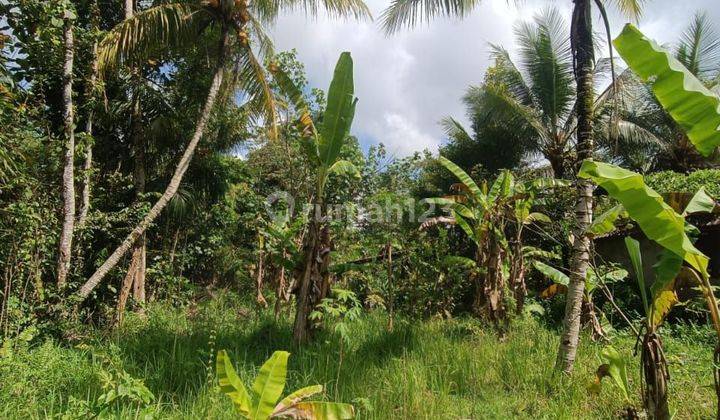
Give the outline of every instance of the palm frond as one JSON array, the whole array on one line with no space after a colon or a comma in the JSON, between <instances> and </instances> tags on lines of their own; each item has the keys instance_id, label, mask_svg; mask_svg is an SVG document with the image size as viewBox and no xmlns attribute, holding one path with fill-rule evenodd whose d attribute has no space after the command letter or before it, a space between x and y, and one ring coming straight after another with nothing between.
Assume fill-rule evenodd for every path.
<instances>
[{"instance_id":1,"label":"palm frond","mask_svg":"<svg viewBox=\"0 0 720 420\"><path fill-rule=\"evenodd\" d=\"M324 10L333 17L352 17L356 19L361 19L372 18L370 10L362 0L260 0L251 3L249 7L251 14L255 14L261 22L267 23L274 22L280 13L284 11L302 10L311 15L316 16L320 10Z\"/></svg>"},{"instance_id":2,"label":"palm frond","mask_svg":"<svg viewBox=\"0 0 720 420\"><path fill-rule=\"evenodd\" d=\"M189 44L196 40L199 33L213 21L213 15L209 10L197 4L183 3L169 3L150 8L120 23L107 34L101 42L98 51L98 60L101 74L104 70L126 62L139 62L162 52L169 48L175 48Z\"/></svg>"},{"instance_id":3,"label":"palm frond","mask_svg":"<svg viewBox=\"0 0 720 420\"><path fill-rule=\"evenodd\" d=\"M448 116L441 120L440 124L445 134L448 138L452 139L457 142L472 142L473 140L470 135L462 125L462 124L453 118Z\"/></svg>"},{"instance_id":4,"label":"palm frond","mask_svg":"<svg viewBox=\"0 0 720 420\"><path fill-rule=\"evenodd\" d=\"M544 118L553 129L557 129L558 125L568 113L572 105L575 96L573 87L572 58L569 39L569 29L557 9L549 8L536 15L534 23L522 23L516 27L516 35L518 39L522 61L522 68L531 82L530 88L534 99L541 110Z\"/></svg>"},{"instance_id":5,"label":"palm frond","mask_svg":"<svg viewBox=\"0 0 720 420\"><path fill-rule=\"evenodd\" d=\"M647 1L645 0L611 0L611 1L619 11L629 19L637 21L642 15L643 4Z\"/></svg>"},{"instance_id":6,"label":"palm frond","mask_svg":"<svg viewBox=\"0 0 720 420\"><path fill-rule=\"evenodd\" d=\"M247 101L245 105L255 117L261 119L264 125L269 128L271 138L277 138L277 124L278 118L275 97L269 82L267 73L258 58L250 47L244 47L238 55L234 77L235 85L246 97Z\"/></svg>"},{"instance_id":7,"label":"palm frond","mask_svg":"<svg viewBox=\"0 0 720 420\"><path fill-rule=\"evenodd\" d=\"M459 18L463 18L469 14L482 0L392 0L391 4L381 13L381 27L387 34L391 34L405 27L410 28L422 22L428 23L437 16L446 16Z\"/></svg>"},{"instance_id":8,"label":"palm frond","mask_svg":"<svg viewBox=\"0 0 720 420\"><path fill-rule=\"evenodd\" d=\"M675 55L678 60L692 73L697 77L702 78L708 76L717 71L720 66L720 37L715 31L712 24L709 20L707 14L698 12L695 15L692 22L682 35L676 48Z\"/></svg>"},{"instance_id":9,"label":"palm frond","mask_svg":"<svg viewBox=\"0 0 720 420\"><path fill-rule=\"evenodd\" d=\"M504 89L500 87L486 85L479 87L474 86L469 88L463 99L471 114L478 118L481 123L488 124L494 121L501 121L508 126L513 127L517 131L528 131L528 137L533 137L534 141L527 143L536 147L541 147L543 143L550 141L550 137L546 127L541 120L535 109L521 104Z\"/></svg>"},{"instance_id":10,"label":"palm frond","mask_svg":"<svg viewBox=\"0 0 720 420\"><path fill-rule=\"evenodd\" d=\"M523 76L511 59L507 50L501 46L491 44L491 57L495 63L492 75L492 80L486 77L486 83L493 83L498 82L506 87L511 94L522 104L528 106L535 106L530 89Z\"/></svg>"}]
</instances>

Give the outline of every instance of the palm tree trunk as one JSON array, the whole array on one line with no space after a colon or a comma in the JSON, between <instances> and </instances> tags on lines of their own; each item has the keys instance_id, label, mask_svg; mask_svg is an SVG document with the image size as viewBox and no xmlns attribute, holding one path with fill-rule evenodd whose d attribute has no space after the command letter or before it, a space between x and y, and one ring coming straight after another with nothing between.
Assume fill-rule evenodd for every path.
<instances>
[{"instance_id":1,"label":"palm tree trunk","mask_svg":"<svg viewBox=\"0 0 720 420\"><path fill-rule=\"evenodd\" d=\"M88 297L93 290L128 251L140 236L144 234L147 229L159 215L176 193L202 136L204 132L217 98L218 93L224 77L224 71L230 39L228 29L224 27L221 38L221 43L219 55L211 85L204 105L198 119L195 131L182 156L170 181L163 194L140 223L111 255L96 271L79 290L78 295L83 300Z\"/></svg>"},{"instance_id":2,"label":"palm tree trunk","mask_svg":"<svg viewBox=\"0 0 720 420\"><path fill-rule=\"evenodd\" d=\"M136 303L145 303L145 282L146 254L145 237L144 233L133 245L130 267L123 281L118 301L118 320L122 322L122 315L126 309L127 295L123 296L124 292L128 294L132 287L133 297ZM142 195L145 191L146 180L145 165L145 146L142 135L142 113L139 94L136 90L132 98L133 102L130 129L130 137L133 149L134 161L133 181L137 200L142 199ZM125 7L125 20L134 17L134 0L126 0ZM138 82L139 77L138 68L131 68L132 81Z\"/></svg>"},{"instance_id":3,"label":"palm tree trunk","mask_svg":"<svg viewBox=\"0 0 720 420\"><path fill-rule=\"evenodd\" d=\"M63 213L64 217L63 225L60 237L57 273L57 288L62 288L66 283L71 261L71 255L75 216L74 162L74 113L72 97L74 56L74 43L73 24L71 19L65 17L64 24L64 45L65 53L63 71L63 110L65 137L65 148L62 192L64 203Z\"/></svg>"},{"instance_id":4,"label":"palm tree trunk","mask_svg":"<svg viewBox=\"0 0 720 420\"><path fill-rule=\"evenodd\" d=\"M586 232L592 221L593 197L593 184L587 180L580 179L576 182L577 196L573 247L571 261L571 274L568 289L563 330L557 359L556 368L568 374L572 371L578 346L586 273L589 265L590 249L590 239ZM593 146L593 128L592 119L594 98L593 85L594 48L592 31L591 0L575 0L572 27L572 39L577 85L577 116L578 120L577 141L577 152L578 162L592 158Z\"/></svg>"}]
</instances>

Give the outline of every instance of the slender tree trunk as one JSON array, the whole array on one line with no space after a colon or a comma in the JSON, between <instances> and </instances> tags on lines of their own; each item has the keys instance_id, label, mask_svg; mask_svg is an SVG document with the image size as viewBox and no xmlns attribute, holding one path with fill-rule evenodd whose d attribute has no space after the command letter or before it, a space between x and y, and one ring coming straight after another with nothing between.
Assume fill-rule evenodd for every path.
<instances>
[{"instance_id":1,"label":"slender tree trunk","mask_svg":"<svg viewBox=\"0 0 720 420\"><path fill-rule=\"evenodd\" d=\"M563 330L557 359L556 368L568 374L572 371L576 355L581 324L581 316L586 274L589 265L590 249L590 239L586 232L592 221L593 197L593 184L587 180L580 179L576 182L577 196L575 215L574 237L571 261L571 273L568 289ZM577 116L578 120L577 145L578 164L592 157L593 147L593 126L592 119L594 98L593 85L594 48L592 31L591 0L574 0L572 40L577 84Z\"/></svg>"},{"instance_id":2,"label":"slender tree trunk","mask_svg":"<svg viewBox=\"0 0 720 420\"><path fill-rule=\"evenodd\" d=\"M138 200L142 199L142 194L146 191L145 148L145 144L142 132L142 114L139 95L135 94L131 127L131 135L133 146L135 159L134 164L133 181L135 186L136 194ZM146 255L146 235L142 234L133 246L131 263L135 268L131 280L133 287L133 297L134 301L141 304L145 302Z\"/></svg>"},{"instance_id":3,"label":"slender tree trunk","mask_svg":"<svg viewBox=\"0 0 720 420\"><path fill-rule=\"evenodd\" d=\"M260 308L267 308L268 304L263 294L264 280L265 273L264 272L264 261L265 257L264 252L264 241L262 236L258 234L258 245L259 243L258 256L256 278L256 302Z\"/></svg>"},{"instance_id":4,"label":"slender tree trunk","mask_svg":"<svg viewBox=\"0 0 720 420\"><path fill-rule=\"evenodd\" d=\"M59 245L59 254L57 272L57 288L63 288L66 283L71 261L71 255L75 216L74 162L74 113L72 96L73 84L74 46L73 21L66 17L64 21L64 47L65 53L63 71L63 110L65 138L65 148L62 192L64 203L63 214L64 218Z\"/></svg>"},{"instance_id":5,"label":"slender tree trunk","mask_svg":"<svg viewBox=\"0 0 720 420\"><path fill-rule=\"evenodd\" d=\"M134 158L133 182L135 188L136 200L141 200L146 187L145 156L145 146L142 134L142 112L139 93L136 88L139 83L139 70L135 68L130 68L131 73L136 89L133 93L132 102L133 101L130 129L130 136ZM119 314L118 319L121 324L128 298L127 294L132 290L134 302L141 304L145 302L145 288L146 250L145 241L146 235L142 234L132 246L130 267L123 281L120 291L117 310ZM126 20L134 17L134 0L126 0L125 7L125 16Z\"/></svg>"},{"instance_id":6,"label":"slender tree trunk","mask_svg":"<svg viewBox=\"0 0 720 420\"><path fill-rule=\"evenodd\" d=\"M93 45L92 53L93 59L87 97L89 108L86 122L85 131L86 136L90 137L85 144L85 157L83 165L83 177L81 199L77 221L78 227L84 227L90 207L91 187L91 177L93 154L93 142L91 138L93 133L94 113L95 87L97 80L99 68L97 57L98 44L96 40Z\"/></svg>"},{"instance_id":7,"label":"slender tree trunk","mask_svg":"<svg viewBox=\"0 0 720 420\"><path fill-rule=\"evenodd\" d=\"M388 286L389 290L388 297L388 313L389 317L388 328L389 331L393 331L394 327L394 284L392 263L392 244L388 243L386 246L386 262L387 266Z\"/></svg>"},{"instance_id":8,"label":"slender tree trunk","mask_svg":"<svg viewBox=\"0 0 720 420\"><path fill-rule=\"evenodd\" d=\"M78 295L83 300L88 297L97 285L102 281L109 271L117 265L119 261L128 251L140 236L144 234L147 229L159 215L176 193L185 174L200 140L204 132L217 98L218 92L223 80L226 57L230 39L227 28L223 28L219 55L211 85L204 105L198 119L195 131L182 156L170 181L163 194L140 223L111 255L96 271L80 289Z\"/></svg>"}]
</instances>

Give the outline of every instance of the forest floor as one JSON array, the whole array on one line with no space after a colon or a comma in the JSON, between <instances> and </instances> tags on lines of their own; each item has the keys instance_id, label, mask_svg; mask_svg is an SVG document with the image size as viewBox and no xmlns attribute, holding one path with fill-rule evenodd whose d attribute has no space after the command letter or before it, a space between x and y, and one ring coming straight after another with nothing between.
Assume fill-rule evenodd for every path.
<instances>
[{"instance_id":1,"label":"forest floor","mask_svg":"<svg viewBox=\"0 0 720 420\"><path fill-rule=\"evenodd\" d=\"M214 372L207 367L217 349L227 349L245 383L250 384L260 366L275 349L291 351L286 392L314 383L326 385L325 399L354 403L359 418L386 419L474 419L541 418L564 419L617 417L626 406L641 407L637 356L629 367L631 402L606 379L599 394L588 391L598 365L601 346L583 340L573 376L556 375L553 368L558 340L558 332L533 319L516 320L506 339L499 341L493 330L472 319L414 321L396 320L393 332L386 331L387 320L383 313L370 314L350 325L350 344L345 347L343 361L339 367L338 336L325 334L303 349L293 348L288 318L275 324L270 309L263 315L238 303L230 294L223 294L190 310L150 304L144 317L130 316L121 330L110 333L96 331L67 345L50 340L5 348L0 358L0 418L85 418L104 407L103 418L236 418L231 402L214 387ZM714 418L715 400L711 371L712 335L704 329L686 326L665 330L665 351L670 364L670 405L677 418ZM612 346L632 357L634 338L617 333ZM149 404L137 403L143 395L133 378L142 380L155 397ZM111 390L127 395L110 403Z\"/></svg>"}]
</instances>

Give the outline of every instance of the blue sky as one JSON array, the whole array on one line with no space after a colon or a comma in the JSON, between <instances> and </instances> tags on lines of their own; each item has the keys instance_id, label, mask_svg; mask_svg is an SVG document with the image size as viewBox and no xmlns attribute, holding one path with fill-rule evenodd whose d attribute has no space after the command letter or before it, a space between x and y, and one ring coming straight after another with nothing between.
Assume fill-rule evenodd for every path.
<instances>
[{"instance_id":1,"label":"blue sky","mask_svg":"<svg viewBox=\"0 0 720 420\"><path fill-rule=\"evenodd\" d=\"M465 112L460 99L469 85L478 84L490 62L488 58L488 42L500 44L513 51L513 27L519 20L529 20L538 11L551 6L556 7L569 20L572 0L525 0L518 9L504 0L485 0L471 15L463 20L439 18L430 23L388 37L381 32L377 21L332 20L322 16L315 18L307 17L303 12L291 13L281 17L271 31L278 50L297 49L299 58L305 64L311 86L327 88L338 53L346 50L352 52L355 64L356 94L359 100L353 131L360 139L364 147L381 142L398 157L428 148L434 152L445 139L437 122L447 114L466 122ZM645 13L639 23L641 30L661 43L672 42L678 38L697 10L706 10L720 32L720 9L716 0L647 0ZM611 9L610 17L614 37L627 20ZM366 0L376 19L390 0ZM603 29L597 20L596 31Z\"/></svg>"}]
</instances>

